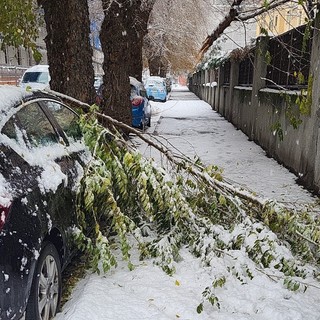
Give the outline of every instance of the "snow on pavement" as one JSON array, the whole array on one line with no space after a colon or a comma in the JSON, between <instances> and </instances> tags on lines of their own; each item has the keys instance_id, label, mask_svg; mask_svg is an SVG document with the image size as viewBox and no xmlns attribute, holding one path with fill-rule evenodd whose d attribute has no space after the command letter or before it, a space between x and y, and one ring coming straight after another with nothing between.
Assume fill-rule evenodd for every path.
<instances>
[{"instance_id":1,"label":"snow on pavement","mask_svg":"<svg viewBox=\"0 0 320 320\"><path fill-rule=\"evenodd\" d=\"M120 261L118 267L107 274L98 275L89 273L76 287L71 298L64 306L62 312L56 316L55 320L170 320L174 319L193 320L199 319L232 320L316 320L320 319L320 290L314 282L305 293L287 291L280 283L273 281L264 271L256 269L253 280L243 284L230 275L224 287L215 289L221 305L221 310L206 303L203 312L199 315L196 310L201 301L202 293L212 280L212 276L225 270L228 258L215 257L210 267L203 267L199 259L192 256L185 247L181 252L182 261L175 263L176 273L170 277L153 264L153 260L139 261L135 248L132 256L135 267L134 271L129 271L125 262ZM153 103L153 124L149 131L165 138L177 148L190 156L197 155L207 164L213 163L223 168L225 177L247 187L261 196L287 202L309 203L315 201L314 197L295 183L295 176L271 159L267 158L263 150L248 139L241 131L237 130L201 100L184 100L170 100L165 103ZM149 157L151 150L140 142L139 149ZM171 98L182 94L173 92ZM194 99L190 93L186 92L189 99ZM305 282L314 281L306 278Z\"/></svg>"}]
</instances>

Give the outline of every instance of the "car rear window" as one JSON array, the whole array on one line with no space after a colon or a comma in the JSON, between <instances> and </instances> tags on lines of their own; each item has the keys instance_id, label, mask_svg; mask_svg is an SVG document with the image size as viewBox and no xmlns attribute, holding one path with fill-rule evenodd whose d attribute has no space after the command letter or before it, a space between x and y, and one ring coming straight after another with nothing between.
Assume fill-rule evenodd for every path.
<instances>
[{"instance_id":1,"label":"car rear window","mask_svg":"<svg viewBox=\"0 0 320 320\"><path fill-rule=\"evenodd\" d=\"M23 77L22 82L25 83L32 82L41 83L45 84L49 82L49 73L47 72L26 72Z\"/></svg>"},{"instance_id":2,"label":"car rear window","mask_svg":"<svg viewBox=\"0 0 320 320\"><path fill-rule=\"evenodd\" d=\"M161 86L165 86L166 85L162 82L164 81L150 80L146 82L147 87L148 86L152 85L150 86L157 86L157 87Z\"/></svg>"}]
</instances>

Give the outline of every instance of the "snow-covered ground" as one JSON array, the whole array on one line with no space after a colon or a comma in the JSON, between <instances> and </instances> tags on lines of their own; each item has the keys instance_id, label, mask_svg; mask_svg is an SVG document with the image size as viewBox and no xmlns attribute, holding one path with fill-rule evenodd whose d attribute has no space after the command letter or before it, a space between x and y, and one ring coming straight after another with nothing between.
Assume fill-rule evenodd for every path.
<instances>
[{"instance_id":1,"label":"snow-covered ground","mask_svg":"<svg viewBox=\"0 0 320 320\"><path fill-rule=\"evenodd\" d=\"M56 316L55 320L135 320L197 319L234 320L259 320L315 320L320 319L320 285L309 279L304 280L311 285L305 293L289 291L262 270L255 269L253 281L242 283L233 277L228 277L226 284L221 288L217 288L216 292L221 306L220 310L205 302L203 312L198 314L196 308L200 304L203 290L212 280L212 274L219 274L226 267L228 256L216 257L210 267L203 267L198 259L192 256L186 248L181 253L182 261L175 263L176 273L172 276L168 276L158 267L154 265L152 260L139 261L137 251L133 251L134 271L129 271L125 262L120 262L118 267L107 274L100 275L88 273L86 277L78 283L71 298L64 306L62 312ZM263 150L248 139L241 131L237 130L214 111L204 101L198 100L184 88L179 87L171 93L172 100L162 103L152 103L153 115L152 126L148 131L157 135L161 140L172 144L178 149L192 157L197 154L205 164L213 163L223 168L225 178L253 191L259 196L296 204L308 204L316 200L312 195L295 183L295 176L275 161L266 157ZM147 156L154 155L144 144L138 143L140 151Z\"/></svg>"}]
</instances>

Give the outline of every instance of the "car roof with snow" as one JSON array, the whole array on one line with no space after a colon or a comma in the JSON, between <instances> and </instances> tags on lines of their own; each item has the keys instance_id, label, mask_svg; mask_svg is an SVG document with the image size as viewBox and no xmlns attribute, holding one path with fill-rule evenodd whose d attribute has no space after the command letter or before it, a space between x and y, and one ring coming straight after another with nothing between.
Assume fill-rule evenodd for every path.
<instances>
[{"instance_id":1,"label":"car roof with snow","mask_svg":"<svg viewBox=\"0 0 320 320\"><path fill-rule=\"evenodd\" d=\"M132 85L136 87L137 88L144 89L144 87L143 83L139 81L135 78L130 76L129 78L130 80L130 85Z\"/></svg>"},{"instance_id":2,"label":"car roof with snow","mask_svg":"<svg viewBox=\"0 0 320 320\"><path fill-rule=\"evenodd\" d=\"M25 89L18 87L7 85L1 85L0 88L0 119L2 118L1 116L6 115L9 110L13 106L24 100L32 95L32 92L27 92Z\"/></svg>"},{"instance_id":3,"label":"car roof with snow","mask_svg":"<svg viewBox=\"0 0 320 320\"><path fill-rule=\"evenodd\" d=\"M27 69L26 72L48 72L49 70L49 65L36 65L34 66L33 66Z\"/></svg>"}]
</instances>

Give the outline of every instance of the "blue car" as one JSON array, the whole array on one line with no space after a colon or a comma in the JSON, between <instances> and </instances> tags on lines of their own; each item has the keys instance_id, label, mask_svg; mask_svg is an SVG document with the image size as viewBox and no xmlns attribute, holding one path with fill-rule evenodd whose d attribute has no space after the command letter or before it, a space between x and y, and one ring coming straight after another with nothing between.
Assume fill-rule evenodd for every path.
<instances>
[{"instance_id":1,"label":"blue car","mask_svg":"<svg viewBox=\"0 0 320 320\"><path fill-rule=\"evenodd\" d=\"M146 91L144 85L136 79L130 76L130 80L131 92L130 97L132 105L132 126L137 127L143 129L147 126L151 126L151 110L149 102L146 96Z\"/></svg>"},{"instance_id":2,"label":"blue car","mask_svg":"<svg viewBox=\"0 0 320 320\"><path fill-rule=\"evenodd\" d=\"M147 94L148 99L151 100L165 102L167 98L167 93L166 84L164 79L160 77L150 77L145 81L145 86Z\"/></svg>"},{"instance_id":3,"label":"blue car","mask_svg":"<svg viewBox=\"0 0 320 320\"><path fill-rule=\"evenodd\" d=\"M143 130L147 126L151 127L151 108L148 100L146 96L146 91L144 85L134 77L130 77L130 83L131 89L130 98L132 105L132 126L139 128ZM96 103L99 107L102 103L103 99L103 92L104 86L102 83L97 91Z\"/></svg>"}]
</instances>

